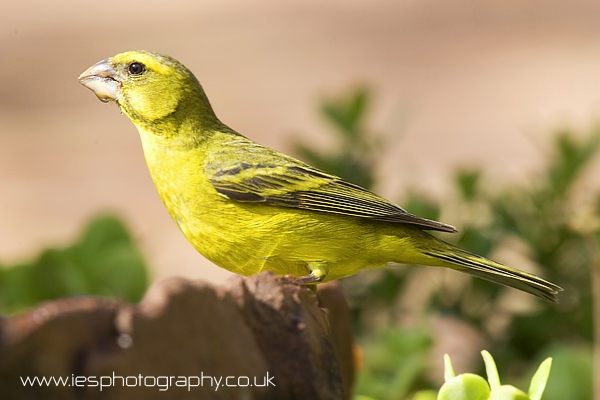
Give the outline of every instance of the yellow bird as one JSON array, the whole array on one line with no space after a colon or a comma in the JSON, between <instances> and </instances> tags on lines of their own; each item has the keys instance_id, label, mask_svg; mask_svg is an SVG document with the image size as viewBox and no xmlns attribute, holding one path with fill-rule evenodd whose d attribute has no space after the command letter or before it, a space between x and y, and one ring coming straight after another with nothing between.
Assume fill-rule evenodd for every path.
<instances>
[{"instance_id":1,"label":"yellow bird","mask_svg":"<svg viewBox=\"0 0 600 400\"><path fill-rule=\"evenodd\" d=\"M398 206L371 192L274 150L259 145L226 126L217 118L199 82L185 66L169 56L143 51L129 51L98 62L79 75L79 81L104 102L113 101L137 128L150 172L159 194L172 217L190 243L203 255L217 265L236 273L248 276L264 270L296 276L299 283L310 284L347 277L367 268L382 267L391 262L447 267L530 293L556 303L560 287L535 276L467 252L432 236L426 230L457 232L452 226L413 215Z\"/></svg>"}]
</instances>

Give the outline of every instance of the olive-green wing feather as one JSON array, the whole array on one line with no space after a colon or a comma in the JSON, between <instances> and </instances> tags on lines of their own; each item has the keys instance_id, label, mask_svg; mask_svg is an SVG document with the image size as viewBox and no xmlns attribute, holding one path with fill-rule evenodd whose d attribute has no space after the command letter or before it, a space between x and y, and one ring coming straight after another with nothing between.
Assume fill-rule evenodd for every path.
<instances>
[{"instance_id":1,"label":"olive-green wing feather","mask_svg":"<svg viewBox=\"0 0 600 400\"><path fill-rule=\"evenodd\" d=\"M377 195L358 186L345 181L340 178L320 171L291 158L283 157L277 159L277 165L255 161L227 163L224 157L218 157L205 166L205 172L216 191L230 199L242 202L261 202L278 206L289 207L314 211L339 214L395 223L408 223L422 228L450 232L456 232L455 228L449 225L415 216Z\"/></svg>"}]
</instances>

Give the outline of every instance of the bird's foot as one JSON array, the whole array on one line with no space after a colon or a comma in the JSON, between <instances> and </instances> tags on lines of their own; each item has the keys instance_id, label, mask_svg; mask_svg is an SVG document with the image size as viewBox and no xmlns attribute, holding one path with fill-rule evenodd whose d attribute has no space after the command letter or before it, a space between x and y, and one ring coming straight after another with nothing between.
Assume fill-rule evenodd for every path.
<instances>
[{"instance_id":1,"label":"bird's foot","mask_svg":"<svg viewBox=\"0 0 600 400\"><path fill-rule=\"evenodd\" d=\"M296 278L296 283L304 285L313 284L318 283L324 280L327 275L328 270L323 263L309 263L308 266L310 273L308 275Z\"/></svg>"}]
</instances>

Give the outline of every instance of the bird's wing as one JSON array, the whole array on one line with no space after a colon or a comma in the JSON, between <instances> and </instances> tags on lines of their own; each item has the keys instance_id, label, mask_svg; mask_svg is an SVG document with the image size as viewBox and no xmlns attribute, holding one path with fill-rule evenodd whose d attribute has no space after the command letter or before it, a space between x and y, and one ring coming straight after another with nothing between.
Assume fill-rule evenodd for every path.
<instances>
[{"instance_id":1,"label":"bird's wing","mask_svg":"<svg viewBox=\"0 0 600 400\"><path fill-rule=\"evenodd\" d=\"M450 232L457 232L453 226L415 216L372 192L287 157L278 159L276 164L251 160L244 162L228 162L225 157L217 157L205 166L204 170L216 191L234 201L247 202L260 202L273 205L328 213L332 213L387 222L412 224L422 228Z\"/></svg>"}]
</instances>

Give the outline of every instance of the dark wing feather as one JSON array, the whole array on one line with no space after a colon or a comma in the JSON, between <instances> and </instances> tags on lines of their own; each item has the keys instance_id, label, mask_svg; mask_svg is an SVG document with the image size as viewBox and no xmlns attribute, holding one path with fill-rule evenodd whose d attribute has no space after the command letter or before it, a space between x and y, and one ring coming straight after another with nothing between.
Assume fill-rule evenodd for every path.
<instances>
[{"instance_id":1,"label":"dark wing feather","mask_svg":"<svg viewBox=\"0 0 600 400\"><path fill-rule=\"evenodd\" d=\"M207 165L205 169L211 183L217 192L233 200L244 202L261 202L278 206L295 208L321 212L332 213L395 223L408 223L422 228L450 232L457 232L453 226L415 216L372 192L306 165L301 164L296 160L285 158L286 163L275 165L269 165L257 162L239 162L227 165L215 160Z\"/></svg>"}]
</instances>

